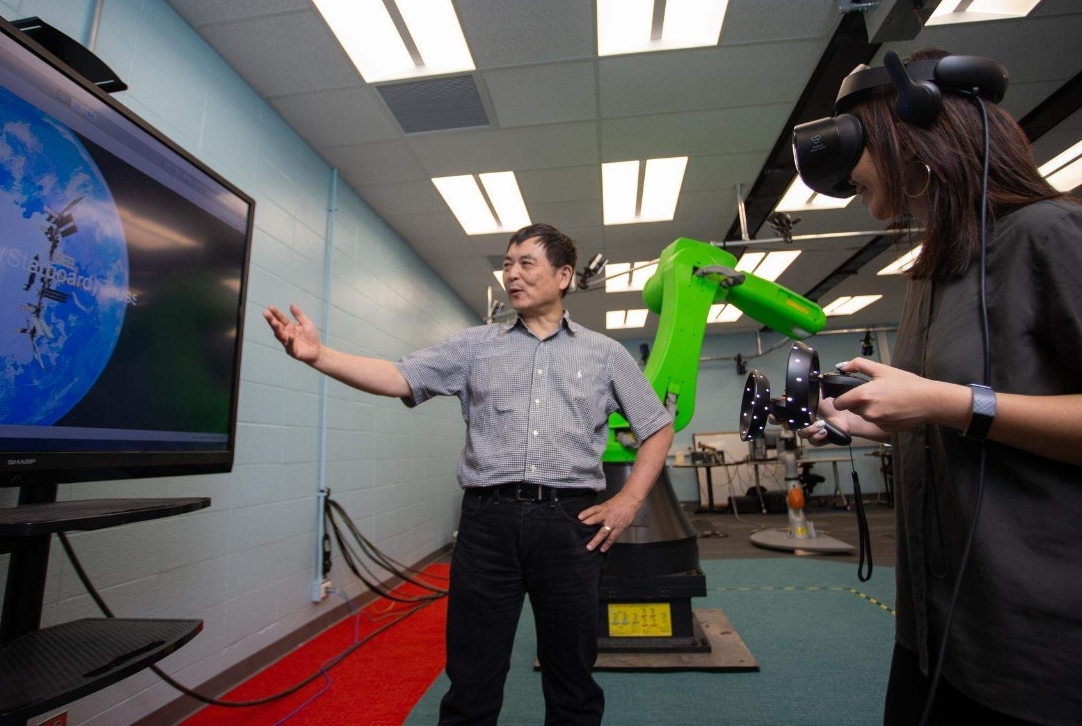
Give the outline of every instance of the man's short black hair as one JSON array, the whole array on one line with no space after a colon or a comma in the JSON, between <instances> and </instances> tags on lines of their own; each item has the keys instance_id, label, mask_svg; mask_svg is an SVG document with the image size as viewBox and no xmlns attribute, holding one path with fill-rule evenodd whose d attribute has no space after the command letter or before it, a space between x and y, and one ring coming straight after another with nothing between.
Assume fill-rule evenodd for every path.
<instances>
[{"instance_id":1,"label":"man's short black hair","mask_svg":"<svg viewBox=\"0 0 1082 726\"><path fill-rule=\"evenodd\" d=\"M508 246L518 245L532 238L537 238L540 245L544 248L547 259L555 270L567 264L574 271L577 265L577 251L574 241L554 227L548 224L538 223L523 228L512 234Z\"/></svg>"}]
</instances>

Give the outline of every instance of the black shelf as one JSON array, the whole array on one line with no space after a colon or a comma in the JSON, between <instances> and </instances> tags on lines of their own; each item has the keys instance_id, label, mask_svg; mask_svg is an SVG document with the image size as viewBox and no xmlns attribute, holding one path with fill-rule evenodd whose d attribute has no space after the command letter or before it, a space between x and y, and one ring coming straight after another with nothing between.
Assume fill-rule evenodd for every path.
<instances>
[{"instance_id":1,"label":"black shelf","mask_svg":"<svg viewBox=\"0 0 1082 726\"><path fill-rule=\"evenodd\" d=\"M209 507L211 502L210 498L179 498L145 499L134 498L130 499L105 499L81 500L28 504L0 509L0 537L23 537L52 534L65 531L101 529L129 523L171 516Z\"/></svg>"},{"instance_id":2,"label":"black shelf","mask_svg":"<svg viewBox=\"0 0 1082 726\"><path fill-rule=\"evenodd\" d=\"M46 628L22 636L0 649L0 726L23 724L27 719L111 685L160 660L188 642L202 630L202 620L124 619L82 619Z\"/></svg>"},{"instance_id":3,"label":"black shelf","mask_svg":"<svg viewBox=\"0 0 1082 726\"><path fill-rule=\"evenodd\" d=\"M0 509L0 552L11 551L0 621L0 726L25 725L26 720L115 683L151 665L190 641L203 628L202 620L154 619L82 619L46 628L39 628L51 535L72 530L93 530L181 514L209 507L212 501L206 497L143 499L98 499L55 502L55 484L49 491L20 492L21 505Z\"/></svg>"}]
</instances>

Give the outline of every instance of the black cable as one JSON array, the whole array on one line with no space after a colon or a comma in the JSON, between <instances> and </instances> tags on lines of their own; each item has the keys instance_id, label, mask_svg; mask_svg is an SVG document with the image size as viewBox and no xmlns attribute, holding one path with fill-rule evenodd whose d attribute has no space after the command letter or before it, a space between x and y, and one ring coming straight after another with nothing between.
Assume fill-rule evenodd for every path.
<instances>
[{"instance_id":1,"label":"black cable","mask_svg":"<svg viewBox=\"0 0 1082 726\"><path fill-rule=\"evenodd\" d=\"M387 599L398 602L430 602L446 596L447 591L413 577L407 573L422 574L395 561L380 551L360 531L342 507L335 501L327 497L326 502L331 528L347 567L372 591ZM366 555L391 575L433 593L416 597L405 597L395 594L380 584L369 568L365 565L353 550L342 531L342 526L348 530ZM338 517L344 519L344 525L339 524ZM437 577L433 579L447 579Z\"/></svg>"},{"instance_id":2,"label":"black cable","mask_svg":"<svg viewBox=\"0 0 1082 726\"><path fill-rule=\"evenodd\" d=\"M427 590L443 595L447 590L433 586L428 583L410 576L408 573L421 576L422 572L398 562L378 549L359 529L341 506L333 500L328 499L329 512L335 512L344 519L347 527L366 555L388 573ZM448 579L436 576L426 575L426 577L437 579Z\"/></svg>"},{"instance_id":3,"label":"black cable","mask_svg":"<svg viewBox=\"0 0 1082 726\"><path fill-rule=\"evenodd\" d=\"M986 293L987 253L988 183L990 159L990 133L986 107L980 96L974 93L972 97L981 113L984 135L982 190L980 212L979 305L984 349L983 354L983 385L991 385L991 345ZM942 638L920 724L927 724L931 714L947 650L948 636L969 558L983 500L986 456L986 442L982 439L978 445L978 476L975 507L946 618L944 622Z\"/></svg>"},{"instance_id":4,"label":"black cable","mask_svg":"<svg viewBox=\"0 0 1082 726\"><path fill-rule=\"evenodd\" d=\"M335 513L344 519L347 527L366 555L390 574L441 596L446 594L446 589L434 586L411 575L422 575L431 579L444 580L448 578L431 575L405 565L395 560L381 551L363 534L341 506L333 500L328 499L329 511Z\"/></svg>"},{"instance_id":5,"label":"black cable","mask_svg":"<svg viewBox=\"0 0 1082 726\"><path fill-rule=\"evenodd\" d=\"M865 510L853 453L851 444L849 450L852 471L851 475L853 483L854 497L854 509L857 520L859 553L858 570L858 579L862 582L867 582L872 576L873 566L870 534ZM864 572L865 558L867 562L867 570Z\"/></svg>"},{"instance_id":6,"label":"black cable","mask_svg":"<svg viewBox=\"0 0 1082 726\"><path fill-rule=\"evenodd\" d=\"M151 670L169 685L181 693L205 704L231 708L242 708L259 706L282 699L295 693L321 676L326 676L326 672L341 662L369 640L428 606L433 600L424 600L406 612L402 616L379 627L325 663L322 668L284 691L254 701L224 701L201 694L179 683L156 665L149 666ZM90 580L64 532L59 532L57 535L67 556L82 584L104 615L111 619L117 617L104 601Z\"/></svg>"}]
</instances>

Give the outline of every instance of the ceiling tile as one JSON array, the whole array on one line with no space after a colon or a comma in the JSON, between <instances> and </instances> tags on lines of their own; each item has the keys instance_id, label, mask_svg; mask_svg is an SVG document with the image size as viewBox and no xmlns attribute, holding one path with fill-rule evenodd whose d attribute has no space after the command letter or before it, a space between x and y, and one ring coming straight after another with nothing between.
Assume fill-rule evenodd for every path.
<instances>
[{"instance_id":1,"label":"ceiling tile","mask_svg":"<svg viewBox=\"0 0 1082 726\"><path fill-rule=\"evenodd\" d=\"M483 74L498 125L502 128L597 119L595 62L582 62L549 64L487 71Z\"/></svg>"},{"instance_id":2,"label":"ceiling tile","mask_svg":"<svg viewBox=\"0 0 1082 726\"><path fill-rule=\"evenodd\" d=\"M311 145L317 149L400 139L401 134L382 102L374 94L371 89L365 86L350 87L294 94L272 98L270 103Z\"/></svg>"},{"instance_id":3,"label":"ceiling tile","mask_svg":"<svg viewBox=\"0 0 1082 726\"><path fill-rule=\"evenodd\" d=\"M202 27L198 31L240 75L246 78L259 94L266 98L315 90L344 87L357 84L361 77L316 11L312 9L306 12L264 16L246 20Z\"/></svg>"},{"instance_id":4,"label":"ceiling tile","mask_svg":"<svg viewBox=\"0 0 1082 726\"><path fill-rule=\"evenodd\" d=\"M411 137L407 143L422 166L433 176L567 166L598 160L596 124L581 122L579 123L555 124L526 128L471 131Z\"/></svg>"},{"instance_id":5,"label":"ceiling tile","mask_svg":"<svg viewBox=\"0 0 1082 726\"><path fill-rule=\"evenodd\" d=\"M599 93L602 118L651 114L663 114L682 111L782 103L792 106L800 94L822 51L822 41L803 40L776 45L753 45L696 49L605 58L599 61ZM778 56L786 58L786 64L778 64Z\"/></svg>"},{"instance_id":6,"label":"ceiling tile","mask_svg":"<svg viewBox=\"0 0 1082 726\"><path fill-rule=\"evenodd\" d=\"M512 67L552 61L590 58L596 55L594 3L575 0L457 0L455 6L474 60L479 68Z\"/></svg>"}]
</instances>

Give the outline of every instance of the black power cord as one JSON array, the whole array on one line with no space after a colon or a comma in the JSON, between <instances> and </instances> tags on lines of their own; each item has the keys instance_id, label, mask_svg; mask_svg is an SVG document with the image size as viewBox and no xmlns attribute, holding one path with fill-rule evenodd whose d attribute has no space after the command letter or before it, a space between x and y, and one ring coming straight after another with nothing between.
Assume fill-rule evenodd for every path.
<instances>
[{"instance_id":1,"label":"black power cord","mask_svg":"<svg viewBox=\"0 0 1082 726\"><path fill-rule=\"evenodd\" d=\"M979 441L978 463L978 478L974 511L943 629L942 637L920 723L922 725L929 723L947 649L948 637L961 587L967 567L982 504L985 485L986 441ZM984 136L982 190L980 213L979 302L984 349L983 354L983 385L991 386L991 345L986 293L987 254L988 184L990 157L989 123L985 104L978 94L973 93L972 98L981 112Z\"/></svg>"},{"instance_id":2,"label":"black power cord","mask_svg":"<svg viewBox=\"0 0 1082 726\"><path fill-rule=\"evenodd\" d=\"M436 587L415 577L421 573L398 562L383 553L369 540L363 535L342 507L328 495L326 501L328 520L346 565L369 589L387 599L398 602L431 602L446 596L447 589ZM415 597L405 597L395 594L379 583L378 579L363 562L346 538L346 532L350 535L367 557L385 571L395 577L419 587L428 593ZM447 579L425 575L432 579L442 580Z\"/></svg>"}]
</instances>

